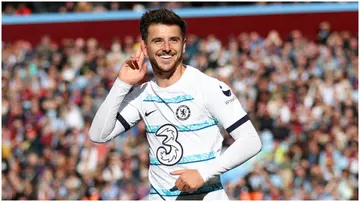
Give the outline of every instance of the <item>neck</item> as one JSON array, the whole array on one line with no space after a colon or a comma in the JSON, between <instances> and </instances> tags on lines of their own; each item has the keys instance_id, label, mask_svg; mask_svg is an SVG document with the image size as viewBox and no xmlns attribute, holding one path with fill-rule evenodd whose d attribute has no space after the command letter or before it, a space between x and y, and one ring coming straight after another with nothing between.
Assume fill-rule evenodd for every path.
<instances>
[{"instance_id":1,"label":"neck","mask_svg":"<svg viewBox=\"0 0 360 202\"><path fill-rule=\"evenodd\" d=\"M166 88L166 87L170 86L175 83L180 79L184 72L186 68L186 66L181 63L172 71L168 72L159 72L154 70L153 72L155 76L156 81L158 86L162 88Z\"/></svg>"}]
</instances>

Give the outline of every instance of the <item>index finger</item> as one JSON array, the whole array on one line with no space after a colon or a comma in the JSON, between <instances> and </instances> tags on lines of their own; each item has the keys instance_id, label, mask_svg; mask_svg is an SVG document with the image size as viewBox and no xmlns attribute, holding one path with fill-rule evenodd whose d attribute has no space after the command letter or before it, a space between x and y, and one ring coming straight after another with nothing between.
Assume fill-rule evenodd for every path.
<instances>
[{"instance_id":1,"label":"index finger","mask_svg":"<svg viewBox=\"0 0 360 202\"><path fill-rule=\"evenodd\" d=\"M136 60L137 58L138 60L142 51L141 49L141 45L139 43L139 46L136 52L135 56Z\"/></svg>"},{"instance_id":2,"label":"index finger","mask_svg":"<svg viewBox=\"0 0 360 202\"><path fill-rule=\"evenodd\" d=\"M142 65L144 61L145 56L143 52L144 51L141 51L139 57L138 58L138 62Z\"/></svg>"},{"instance_id":3,"label":"index finger","mask_svg":"<svg viewBox=\"0 0 360 202\"><path fill-rule=\"evenodd\" d=\"M182 175L180 174L184 173L185 170L177 170L170 173L172 175Z\"/></svg>"}]
</instances>

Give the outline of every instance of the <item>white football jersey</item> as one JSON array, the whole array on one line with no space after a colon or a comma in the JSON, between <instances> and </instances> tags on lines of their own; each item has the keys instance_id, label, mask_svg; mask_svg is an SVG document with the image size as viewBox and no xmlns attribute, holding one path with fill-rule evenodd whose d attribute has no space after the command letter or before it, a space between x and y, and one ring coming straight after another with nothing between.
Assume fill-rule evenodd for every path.
<instances>
[{"instance_id":1,"label":"white football jersey","mask_svg":"<svg viewBox=\"0 0 360 202\"><path fill-rule=\"evenodd\" d=\"M143 119L146 126L147 139L149 143L150 151L149 155L150 159L149 176L151 187L149 199L160 199L157 197L168 200L183 199L193 196L205 195L209 193L222 191L222 195L226 195L220 182L220 177L211 180L198 190L192 193L185 193L178 190L175 185L175 182L179 176L170 175L170 172L182 169L197 169L204 166L206 167L208 162L220 155L223 138L220 132L219 125L222 125L229 133L242 123L248 120L248 118L240 103L229 87L224 83L214 78L207 76L195 68L188 66L180 79L171 86L164 88L159 87L154 80L145 83L133 89L125 98L120 107L117 118L127 130Z\"/></svg>"}]
</instances>

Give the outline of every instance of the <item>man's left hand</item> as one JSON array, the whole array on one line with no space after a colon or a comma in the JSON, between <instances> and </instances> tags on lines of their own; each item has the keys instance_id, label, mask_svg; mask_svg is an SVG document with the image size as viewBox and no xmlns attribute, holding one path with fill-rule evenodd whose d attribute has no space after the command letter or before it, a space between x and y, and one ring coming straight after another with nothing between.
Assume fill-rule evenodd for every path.
<instances>
[{"instance_id":1,"label":"man's left hand","mask_svg":"<svg viewBox=\"0 0 360 202\"><path fill-rule=\"evenodd\" d=\"M198 189L204 185L205 183L203 179L198 170L194 169L187 169L185 170L178 170L170 173L170 174L175 175L180 175L175 184L177 188L181 191L186 192L192 192Z\"/></svg>"}]
</instances>

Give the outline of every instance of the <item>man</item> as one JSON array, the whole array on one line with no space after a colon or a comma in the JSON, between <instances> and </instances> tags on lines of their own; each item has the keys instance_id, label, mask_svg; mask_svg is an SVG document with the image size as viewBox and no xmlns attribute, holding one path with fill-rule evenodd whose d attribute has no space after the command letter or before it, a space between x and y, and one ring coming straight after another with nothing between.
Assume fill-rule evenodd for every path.
<instances>
[{"instance_id":1,"label":"man","mask_svg":"<svg viewBox=\"0 0 360 202\"><path fill-rule=\"evenodd\" d=\"M146 131L150 149L150 158L149 179L151 186L149 199L155 200L198 199L209 200L220 199L224 200L228 198L220 182L220 174L240 165L258 153L261 149L261 142L255 129L238 100L226 84L208 76L193 67L184 65L182 59L186 44L185 34L186 30L186 23L177 15L171 11L164 9L159 9L144 13L139 24L143 40L135 55L126 61L120 69L118 77L108 95L97 112L92 123L89 134L92 141L102 143L108 142L123 132L128 130L142 119L146 125ZM149 58L154 74L156 78L135 88L131 87L142 79L147 71L147 67L144 63L145 56ZM236 141L220 156L223 139L219 127L220 123Z\"/></svg>"}]
</instances>

